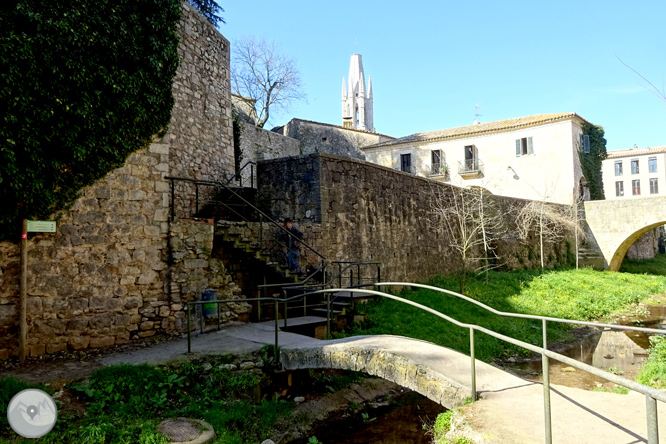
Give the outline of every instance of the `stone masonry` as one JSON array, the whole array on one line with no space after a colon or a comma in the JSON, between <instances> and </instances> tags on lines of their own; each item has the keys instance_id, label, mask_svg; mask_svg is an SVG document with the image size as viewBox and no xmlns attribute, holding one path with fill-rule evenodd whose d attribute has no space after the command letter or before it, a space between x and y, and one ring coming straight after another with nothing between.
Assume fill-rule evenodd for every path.
<instances>
[{"instance_id":1,"label":"stone masonry","mask_svg":"<svg viewBox=\"0 0 666 444\"><path fill-rule=\"evenodd\" d=\"M173 86L175 102L167 135L128 157L125 164L94 184L85 188L71 209L59 215L57 233L31 235L29 239L28 318L27 342L30 355L113 345L161 333L182 332L184 302L196 298L202 289L214 287L223 297L239 296L239 291L219 262L209 260L212 243L212 225L193 221L171 222L169 215L169 175L219 180L233 172L233 160L229 74L229 43L210 23L185 2L179 27L180 39L179 49L180 63ZM18 353L19 246L11 242L1 242L0 247L0 360ZM183 207L191 206L187 196L175 203ZM236 307L241 312L248 307Z\"/></svg>"},{"instance_id":2,"label":"stone masonry","mask_svg":"<svg viewBox=\"0 0 666 444\"><path fill-rule=\"evenodd\" d=\"M432 227L432 203L439 192L449 190L451 186L362 161L322 154L259 162L259 197L262 208L268 208L274 218L291 217L305 234L305 241L330 260L348 260L379 261L383 264L382 275L392 280L421 281L436 275L454 271L454 258L447 235ZM498 203L507 217L509 232L497 245L504 268L529 268L539 265L538 236L532 236L525 242L516 237L509 210L527 202L520 199L498 198ZM565 240L559 244L548 246L544 254L549 267L569 261Z\"/></svg>"}]
</instances>

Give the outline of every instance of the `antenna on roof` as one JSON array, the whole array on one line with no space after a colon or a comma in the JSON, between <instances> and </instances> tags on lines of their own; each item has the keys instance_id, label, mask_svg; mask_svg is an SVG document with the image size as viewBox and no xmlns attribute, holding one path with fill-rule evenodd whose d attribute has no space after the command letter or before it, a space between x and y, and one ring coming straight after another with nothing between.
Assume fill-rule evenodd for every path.
<instances>
[{"instance_id":1,"label":"antenna on roof","mask_svg":"<svg viewBox=\"0 0 666 444\"><path fill-rule=\"evenodd\" d=\"M474 124L478 124L480 123L478 119L478 118L482 116L479 112L480 109L483 109L478 105L476 105L474 106L475 110L475 117Z\"/></svg>"}]
</instances>

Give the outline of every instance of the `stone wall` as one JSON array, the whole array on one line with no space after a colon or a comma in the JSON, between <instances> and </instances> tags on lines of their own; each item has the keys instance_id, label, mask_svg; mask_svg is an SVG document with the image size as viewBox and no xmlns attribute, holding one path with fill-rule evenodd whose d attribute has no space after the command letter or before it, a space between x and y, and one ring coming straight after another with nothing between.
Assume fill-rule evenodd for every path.
<instances>
[{"instance_id":1,"label":"stone wall","mask_svg":"<svg viewBox=\"0 0 666 444\"><path fill-rule=\"evenodd\" d=\"M124 166L109 173L106 177L81 191L81 195L71 209L59 215L57 233L31 235L29 239L27 341L30 355L113 345L163 332L169 333L181 331L183 302L196 297L202 288L216 286L224 294L239 295L220 262L201 262L206 253L211 251L210 226L187 226L186 222L171 224L169 218L169 183L164 176L182 175L216 180L233 171L233 157L228 68L229 58L228 41L188 4L183 2L183 14L179 29L181 39L179 46L180 63L173 87L175 101L169 131L164 138L129 156ZM0 359L18 353L19 245L3 241L0 245ZM187 198L176 201L184 207L191 205Z\"/></svg>"},{"instance_id":2,"label":"stone wall","mask_svg":"<svg viewBox=\"0 0 666 444\"><path fill-rule=\"evenodd\" d=\"M645 259L651 259L655 257L655 253L658 252L658 236L657 230L653 230L644 234L640 237L631 245L627 251L626 256L631 259L636 259L640 260Z\"/></svg>"},{"instance_id":3,"label":"stone wall","mask_svg":"<svg viewBox=\"0 0 666 444\"><path fill-rule=\"evenodd\" d=\"M275 218L292 217L300 229L306 233L305 240L329 260L350 260L379 261L383 263L382 276L394 280L421 281L438 274L455 271L455 256L446 233L432 224L432 203L440 193L450 192L451 186L364 162L327 155L311 155L292 158L259 162L259 196L262 207L268 208ZM509 233L496 245L503 258L499 265L508 268L532 268L540 263L537 236L532 236L525 241L519 239L512 219L516 209L527 201L500 197L498 204L506 216ZM549 267L571 259L567 257L566 240L556 245L548 247L544 255Z\"/></svg>"},{"instance_id":4,"label":"stone wall","mask_svg":"<svg viewBox=\"0 0 666 444\"><path fill-rule=\"evenodd\" d=\"M376 133L337 126L328 124L297 119L293 119L282 127L275 128L271 130L300 141L300 154L326 153L344 157L348 157L365 160L365 155L360 148L394 139L392 137Z\"/></svg>"},{"instance_id":5,"label":"stone wall","mask_svg":"<svg viewBox=\"0 0 666 444\"><path fill-rule=\"evenodd\" d=\"M291 156L296 156L300 154L300 145L299 141L265 129L257 127L253 124L245 122L241 122L242 127L241 138L241 146L242 158L241 167L250 161L256 163L260 160L266 160ZM243 186L250 186L252 181L250 177L252 170L248 165L241 174ZM254 178L253 183L256 188L256 164L254 168Z\"/></svg>"}]
</instances>

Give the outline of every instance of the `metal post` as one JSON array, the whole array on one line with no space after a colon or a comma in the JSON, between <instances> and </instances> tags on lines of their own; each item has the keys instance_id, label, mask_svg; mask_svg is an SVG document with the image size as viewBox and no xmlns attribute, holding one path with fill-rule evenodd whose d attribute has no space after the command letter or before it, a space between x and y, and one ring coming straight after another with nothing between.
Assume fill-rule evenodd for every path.
<instances>
[{"instance_id":1,"label":"metal post","mask_svg":"<svg viewBox=\"0 0 666 444\"><path fill-rule=\"evenodd\" d=\"M353 285L353 269L350 268L350 272L349 285L351 288Z\"/></svg>"},{"instance_id":2,"label":"metal post","mask_svg":"<svg viewBox=\"0 0 666 444\"><path fill-rule=\"evenodd\" d=\"M327 336L328 338L331 334L331 296L330 292L326 292L327 304Z\"/></svg>"},{"instance_id":3,"label":"metal post","mask_svg":"<svg viewBox=\"0 0 666 444\"><path fill-rule=\"evenodd\" d=\"M288 307L288 303L286 300L283 302L284 306L283 310L284 312L284 317L283 326L286 327L287 327L287 319L288 315L287 311Z\"/></svg>"},{"instance_id":4,"label":"metal post","mask_svg":"<svg viewBox=\"0 0 666 444\"><path fill-rule=\"evenodd\" d=\"M175 182L172 178L170 181L171 197L171 203L170 207L171 213L171 220L172 222L175 218Z\"/></svg>"},{"instance_id":5,"label":"metal post","mask_svg":"<svg viewBox=\"0 0 666 444\"><path fill-rule=\"evenodd\" d=\"M275 364L279 363L279 358L278 335L278 321L279 311L278 302L276 299L274 302L275 326L274 324L275 332L275 337L274 354Z\"/></svg>"},{"instance_id":6,"label":"metal post","mask_svg":"<svg viewBox=\"0 0 666 444\"><path fill-rule=\"evenodd\" d=\"M475 357L474 333L474 329L470 327L470 345L471 367L471 397L473 403L477 400L476 385Z\"/></svg>"},{"instance_id":7,"label":"metal post","mask_svg":"<svg viewBox=\"0 0 666 444\"><path fill-rule=\"evenodd\" d=\"M191 353L191 317L190 312L191 308L189 303L186 303L187 328L187 337L188 353Z\"/></svg>"},{"instance_id":8,"label":"metal post","mask_svg":"<svg viewBox=\"0 0 666 444\"><path fill-rule=\"evenodd\" d=\"M220 303L221 302L217 301L217 330L219 331L221 328L220 309Z\"/></svg>"},{"instance_id":9,"label":"metal post","mask_svg":"<svg viewBox=\"0 0 666 444\"><path fill-rule=\"evenodd\" d=\"M254 188L254 165L252 164L250 164L251 170L251 188Z\"/></svg>"},{"instance_id":10,"label":"metal post","mask_svg":"<svg viewBox=\"0 0 666 444\"><path fill-rule=\"evenodd\" d=\"M360 264L357 264L357 285L360 285L361 283L361 277Z\"/></svg>"},{"instance_id":11,"label":"metal post","mask_svg":"<svg viewBox=\"0 0 666 444\"><path fill-rule=\"evenodd\" d=\"M307 316L307 300L305 295L303 298L303 310L304 308L303 316Z\"/></svg>"},{"instance_id":12,"label":"metal post","mask_svg":"<svg viewBox=\"0 0 666 444\"><path fill-rule=\"evenodd\" d=\"M551 410L549 374L549 358L542 353L542 370L543 382L544 404L545 435L545 444L552 444ZM542 321L543 348L547 350L547 322L544 318Z\"/></svg>"},{"instance_id":13,"label":"metal post","mask_svg":"<svg viewBox=\"0 0 666 444\"><path fill-rule=\"evenodd\" d=\"M196 210L195 212L195 216L198 216L199 212L199 195L198 184L199 183L195 182L195 206Z\"/></svg>"},{"instance_id":14,"label":"metal post","mask_svg":"<svg viewBox=\"0 0 666 444\"><path fill-rule=\"evenodd\" d=\"M342 288L342 280L341 269L341 265L342 264L338 263L338 288Z\"/></svg>"},{"instance_id":15,"label":"metal post","mask_svg":"<svg viewBox=\"0 0 666 444\"><path fill-rule=\"evenodd\" d=\"M28 225L28 220L23 218L22 225L20 251L20 263L21 267L20 278L20 308L19 331L19 360L24 361L28 354L27 343L27 275L28 271L27 264L27 255L28 243L27 239Z\"/></svg>"},{"instance_id":16,"label":"metal post","mask_svg":"<svg viewBox=\"0 0 666 444\"><path fill-rule=\"evenodd\" d=\"M380 266L378 263L377 268L377 281L378 283L381 282L381 275ZM380 286L376 289L379 291L382 291Z\"/></svg>"},{"instance_id":17,"label":"metal post","mask_svg":"<svg viewBox=\"0 0 666 444\"><path fill-rule=\"evenodd\" d=\"M653 398L646 394L647 419L648 431L648 444L658 444L659 442L658 424L657 405L657 401Z\"/></svg>"}]
</instances>

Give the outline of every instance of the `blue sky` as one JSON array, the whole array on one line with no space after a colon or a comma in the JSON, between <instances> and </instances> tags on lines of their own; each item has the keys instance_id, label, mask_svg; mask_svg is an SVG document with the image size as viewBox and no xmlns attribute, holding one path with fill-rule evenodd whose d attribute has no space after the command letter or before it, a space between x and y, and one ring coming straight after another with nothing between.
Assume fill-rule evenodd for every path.
<instances>
[{"instance_id":1,"label":"blue sky","mask_svg":"<svg viewBox=\"0 0 666 444\"><path fill-rule=\"evenodd\" d=\"M666 80L666 2L662 0L630 1L502 1L498 0L456 1L294 1L270 2L262 0L229 2L217 0L225 10L221 32L231 41L247 35L263 36L278 43L284 53L297 60L308 101L296 104L286 113L274 114L267 127L284 124L293 117L341 125L341 82L348 74L350 55L356 52L362 54L365 74L372 76L374 99L374 124L378 132L398 137L414 133L472 124L475 117L474 105L480 105L481 122L545 113L575 112L591 122L604 126L609 150L666 145L666 104L645 89L639 77L619 62L616 54L660 88Z\"/></svg>"}]
</instances>

